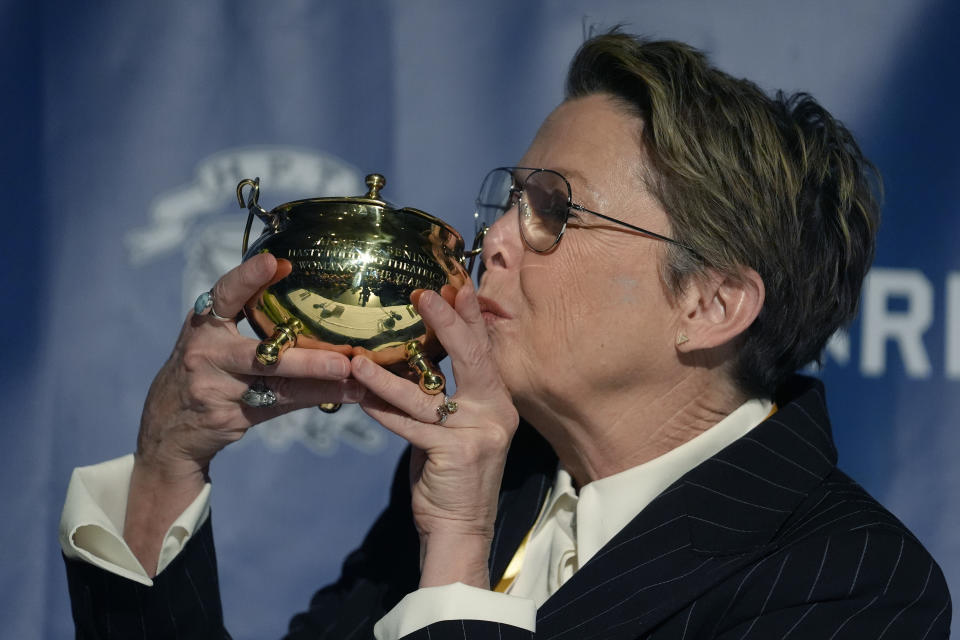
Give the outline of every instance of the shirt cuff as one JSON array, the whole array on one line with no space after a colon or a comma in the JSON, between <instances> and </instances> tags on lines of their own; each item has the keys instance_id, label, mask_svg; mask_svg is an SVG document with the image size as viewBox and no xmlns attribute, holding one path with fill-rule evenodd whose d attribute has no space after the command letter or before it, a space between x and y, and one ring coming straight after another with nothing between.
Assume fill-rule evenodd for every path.
<instances>
[{"instance_id":1,"label":"shirt cuff","mask_svg":"<svg viewBox=\"0 0 960 640\"><path fill-rule=\"evenodd\" d=\"M122 534L134 459L132 453L128 455L95 465L74 469L68 489L59 527L59 540L64 554L70 558L83 560L110 572L151 587L153 582L124 540ZM166 533L158 559L158 573L164 570L180 552L193 534L209 516L210 483L207 483L197 497L173 523Z\"/></svg>"},{"instance_id":2,"label":"shirt cuff","mask_svg":"<svg viewBox=\"0 0 960 640\"><path fill-rule=\"evenodd\" d=\"M396 640L436 622L451 620L479 620L506 624L535 632L536 620L536 606L533 600L468 586L458 582L450 585L422 588L407 595L395 607L375 624L374 634L377 640Z\"/></svg>"}]
</instances>

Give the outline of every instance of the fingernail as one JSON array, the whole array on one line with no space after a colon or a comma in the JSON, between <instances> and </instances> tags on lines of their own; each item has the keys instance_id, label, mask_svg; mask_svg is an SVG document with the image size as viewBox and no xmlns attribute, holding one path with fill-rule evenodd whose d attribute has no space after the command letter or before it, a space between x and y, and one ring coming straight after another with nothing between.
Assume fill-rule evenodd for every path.
<instances>
[{"instance_id":1,"label":"fingernail","mask_svg":"<svg viewBox=\"0 0 960 640\"><path fill-rule=\"evenodd\" d=\"M363 374L369 372L371 364L367 358L363 357L355 357L352 361L352 367L355 372Z\"/></svg>"},{"instance_id":2,"label":"fingernail","mask_svg":"<svg viewBox=\"0 0 960 640\"><path fill-rule=\"evenodd\" d=\"M276 269L276 261L273 255L267 252L256 255L257 261L257 267L264 277L271 277Z\"/></svg>"},{"instance_id":3,"label":"fingernail","mask_svg":"<svg viewBox=\"0 0 960 640\"><path fill-rule=\"evenodd\" d=\"M420 299L420 305L428 309L436 309L438 301L440 297L437 293L431 290L426 290L422 295Z\"/></svg>"},{"instance_id":4,"label":"fingernail","mask_svg":"<svg viewBox=\"0 0 960 640\"><path fill-rule=\"evenodd\" d=\"M344 359L334 361L330 363L330 372L332 376L339 377L345 377L349 375L350 371L350 362Z\"/></svg>"}]
</instances>

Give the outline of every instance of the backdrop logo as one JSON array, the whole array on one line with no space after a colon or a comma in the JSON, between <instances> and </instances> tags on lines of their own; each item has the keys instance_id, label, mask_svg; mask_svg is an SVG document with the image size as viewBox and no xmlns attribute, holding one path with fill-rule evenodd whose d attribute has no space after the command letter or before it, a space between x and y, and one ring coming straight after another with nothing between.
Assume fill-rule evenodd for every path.
<instances>
[{"instance_id":1,"label":"backdrop logo","mask_svg":"<svg viewBox=\"0 0 960 640\"><path fill-rule=\"evenodd\" d=\"M125 238L130 264L142 266L175 252L183 254L182 299L183 308L188 308L199 293L208 289L222 274L238 264L246 212L240 209L234 195L237 183L244 178L261 177L261 202L268 209L283 202L304 197L358 195L365 191L360 173L342 160L325 153L288 147L254 147L224 150L201 161L191 182L169 190L156 197L150 208L148 226L130 231ZM355 406L345 406L336 414L324 414L315 409L298 411L274 419L251 430L271 449L283 450L298 441L317 453L330 455L341 440L362 451L373 453L383 448L386 438L384 431ZM253 338L253 332L246 323L241 323L240 331Z\"/></svg>"}]
</instances>

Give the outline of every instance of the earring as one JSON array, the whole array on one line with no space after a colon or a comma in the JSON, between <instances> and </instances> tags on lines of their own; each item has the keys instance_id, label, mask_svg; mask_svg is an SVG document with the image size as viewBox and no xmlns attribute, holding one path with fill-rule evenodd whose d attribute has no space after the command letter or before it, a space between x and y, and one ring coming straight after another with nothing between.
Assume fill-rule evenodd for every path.
<instances>
[{"instance_id":1,"label":"earring","mask_svg":"<svg viewBox=\"0 0 960 640\"><path fill-rule=\"evenodd\" d=\"M681 332L677 337L676 341L676 345L678 346L683 344L688 341L689 341L689 339L685 334Z\"/></svg>"}]
</instances>

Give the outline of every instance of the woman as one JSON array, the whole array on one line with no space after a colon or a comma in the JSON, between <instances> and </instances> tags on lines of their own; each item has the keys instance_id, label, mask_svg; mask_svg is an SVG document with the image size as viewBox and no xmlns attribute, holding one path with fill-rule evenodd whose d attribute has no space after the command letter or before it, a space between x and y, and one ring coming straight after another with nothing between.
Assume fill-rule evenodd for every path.
<instances>
[{"instance_id":1,"label":"woman","mask_svg":"<svg viewBox=\"0 0 960 640\"><path fill-rule=\"evenodd\" d=\"M837 469L821 385L792 373L818 356L830 335L855 314L861 283L871 261L878 216L870 167L847 131L808 96L768 98L753 85L718 72L697 51L677 43L648 43L615 32L587 41L571 64L566 99L547 119L517 167L494 170L484 181L477 211L492 222L484 238L481 286L421 293L414 303L450 354L458 391L440 402L364 357L292 349L274 371L254 364L254 342L238 335L234 321L245 300L289 268L264 254L225 274L192 316L148 395L130 481L123 538L154 582L146 588L73 559L67 563L79 634L93 636L107 624L159 635L188 628L201 638L222 634L209 520L204 515L210 459L252 425L286 411L327 402L358 402L369 415L414 445L395 482L390 506L346 564L340 581L316 594L309 611L293 618L290 637L369 637L391 638L612 637L944 637L950 626L950 600L939 568L904 526ZM64 544L68 556L80 557L74 534Z\"/></svg>"}]
</instances>

